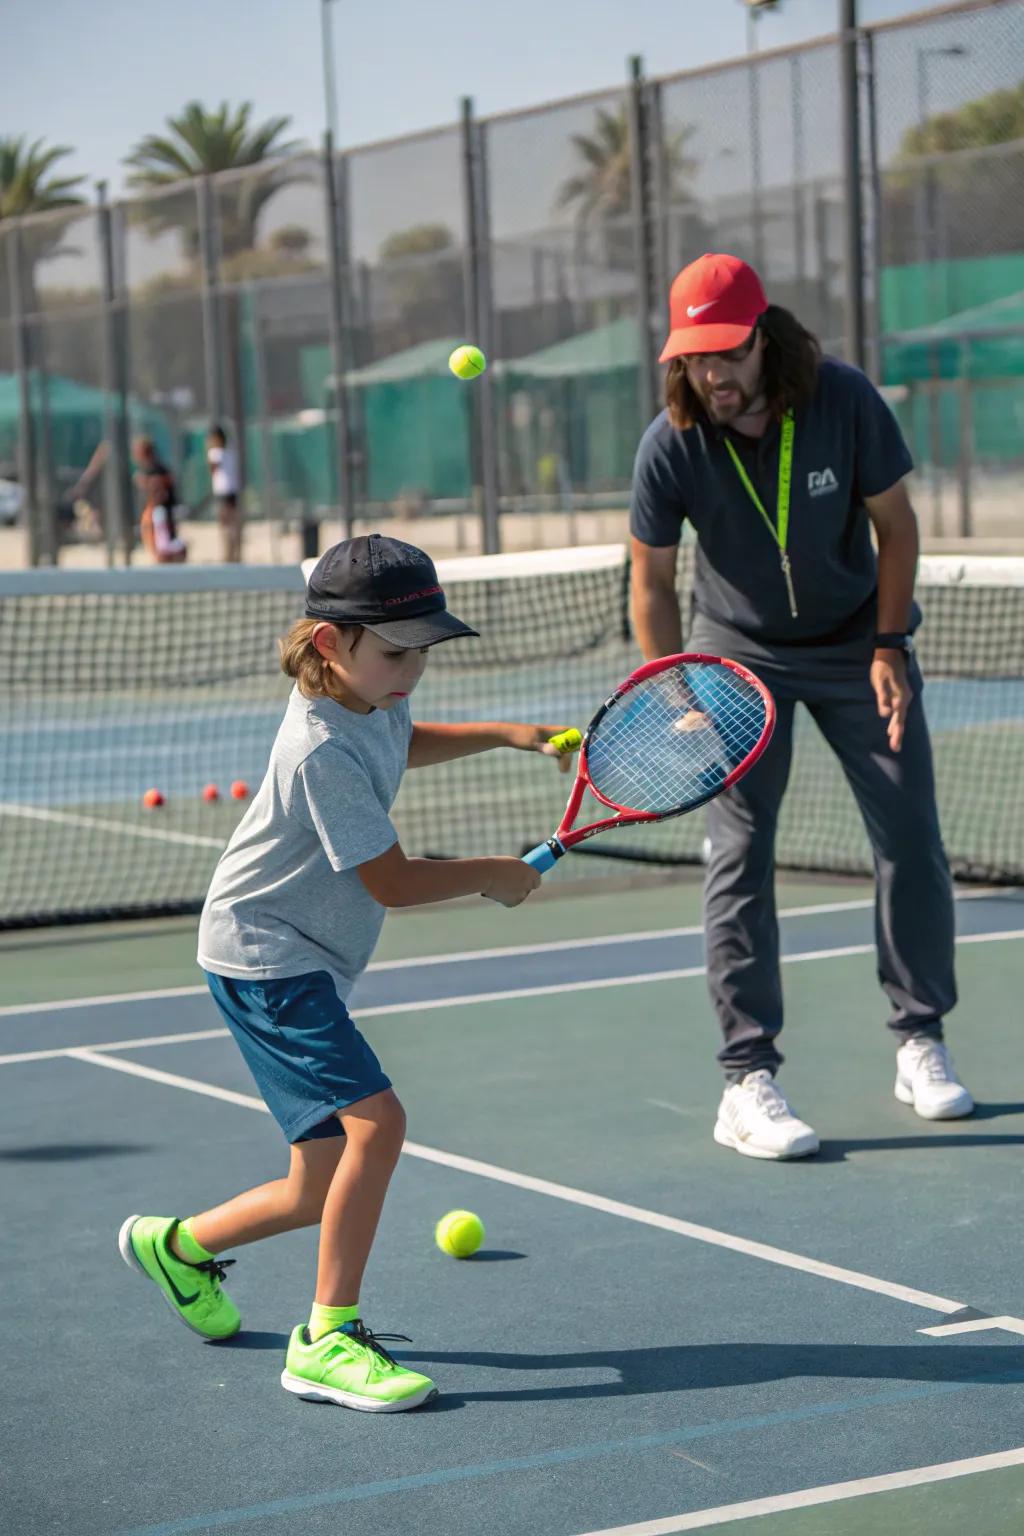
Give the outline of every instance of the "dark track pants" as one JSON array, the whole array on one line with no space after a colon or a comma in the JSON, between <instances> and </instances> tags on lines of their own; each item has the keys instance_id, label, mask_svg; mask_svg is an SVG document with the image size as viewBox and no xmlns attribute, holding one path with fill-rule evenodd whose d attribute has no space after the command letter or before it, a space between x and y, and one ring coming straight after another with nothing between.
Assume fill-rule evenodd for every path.
<instances>
[{"instance_id":1,"label":"dark track pants","mask_svg":"<svg viewBox=\"0 0 1024 1536\"><path fill-rule=\"evenodd\" d=\"M738 637L699 620L687 647L732 656L759 674L775 695L779 715L773 740L758 764L738 785L708 806L710 849L704 895L708 985L724 1039L718 1058L731 1081L761 1067L777 1068L783 1060L775 1043L784 1023L774 882L774 847L777 818L790 769L795 703L803 702L840 762L860 810L873 851L876 882L875 925L879 980L893 1008L888 1026L902 1039L918 1033L942 1038L942 1016L956 1004L952 884L939 829L929 737L921 700L922 680L915 661L908 672L914 689L900 754L891 752L868 677L868 659L822 658L820 651L779 661L746 651Z\"/></svg>"}]
</instances>

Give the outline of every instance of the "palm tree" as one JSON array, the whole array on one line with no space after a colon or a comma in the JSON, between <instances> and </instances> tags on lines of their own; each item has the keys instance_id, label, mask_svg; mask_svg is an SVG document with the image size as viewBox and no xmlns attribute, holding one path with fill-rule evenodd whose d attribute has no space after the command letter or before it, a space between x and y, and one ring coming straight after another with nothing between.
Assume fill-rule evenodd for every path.
<instances>
[{"instance_id":1,"label":"palm tree","mask_svg":"<svg viewBox=\"0 0 1024 1536\"><path fill-rule=\"evenodd\" d=\"M299 141L282 139L292 120L278 116L258 125L250 125L252 105L249 101L233 109L225 102L212 112L194 100L177 116L167 120L167 133L150 135L141 140L124 162L131 170L125 181L130 189L142 193L158 191L202 175L250 167L297 152L302 146ZM260 211L285 178L294 179L294 172L272 166L248 176L235 178L217 189L222 252L226 256L253 248L255 231ZM187 257L194 258L199 250L198 218L191 201L185 213L175 199L154 199L138 215L152 230L180 229Z\"/></svg>"},{"instance_id":2,"label":"palm tree","mask_svg":"<svg viewBox=\"0 0 1024 1536\"><path fill-rule=\"evenodd\" d=\"M48 174L57 161L74 152L67 146L56 146L44 149L42 139L27 147L24 138L0 137L0 220L82 204L84 200L77 192L85 178L78 176L48 178Z\"/></svg>"},{"instance_id":3,"label":"palm tree","mask_svg":"<svg viewBox=\"0 0 1024 1536\"><path fill-rule=\"evenodd\" d=\"M67 146L44 147L42 139L28 146L24 137L0 137L0 222L32 214L82 206L86 200L77 191L85 179L81 176L51 176L50 172L59 160L74 152ZM25 311L31 313L40 308L34 280L35 265L63 250L64 220L51 220L27 225L22 231L22 268L26 287L21 299ZM6 314L9 296L6 283L0 295L0 313Z\"/></svg>"},{"instance_id":4,"label":"palm tree","mask_svg":"<svg viewBox=\"0 0 1024 1536\"><path fill-rule=\"evenodd\" d=\"M555 206L562 208L576 205L578 224L603 223L625 218L630 213L632 193L631 137L627 110L624 103L615 112L598 108L593 134L573 134L572 141L585 167L578 173L568 178L559 189ZM697 162L683 153L684 144L694 133L693 127L684 126L665 143L664 158L669 202L690 201L680 184L694 174Z\"/></svg>"}]
</instances>

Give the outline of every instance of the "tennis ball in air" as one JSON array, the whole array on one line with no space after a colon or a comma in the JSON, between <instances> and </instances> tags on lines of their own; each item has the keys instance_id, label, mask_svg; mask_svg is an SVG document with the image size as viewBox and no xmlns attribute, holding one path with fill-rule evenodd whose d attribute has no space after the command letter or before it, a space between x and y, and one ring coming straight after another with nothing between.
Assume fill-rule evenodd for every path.
<instances>
[{"instance_id":1,"label":"tennis ball in air","mask_svg":"<svg viewBox=\"0 0 1024 1536\"><path fill-rule=\"evenodd\" d=\"M147 789L143 796L143 805L147 808L156 808L162 806L165 802L165 798L162 793L157 787Z\"/></svg>"},{"instance_id":2,"label":"tennis ball in air","mask_svg":"<svg viewBox=\"0 0 1024 1536\"><path fill-rule=\"evenodd\" d=\"M203 800L209 803L213 803L218 801L220 797L219 790L216 784L210 783L203 788L202 795Z\"/></svg>"},{"instance_id":3,"label":"tennis ball in air","mask_svg":"<svg viewBox=\"0 0 1024 1536\"><path fill-rule=\"evenodd\" d=\"M241 780L237 780L232 782L230 789L231 796L238 801L247 798L249 792L249 788L246 782Z\"/></svg>"},{"instance_id":4,"label":"tennis ball in air","mask_svg":"<svg viewBox=\"0 0 1024 1536\"><path fill-rule=\"evenodd\" d=\"M479 1249L485 1238L485 1228L480 1218L473 1213L463 1210L455 1210L447 1214L438 1222L435 1232L435 1237L438 1247L447 1254L456 1258L468 1258Z\"/></svg>"},{"instance_id":5,"label":"tennis ball in air","mask_svg":"<svg viewBox=\"0 0 1024 1536\"><path fill-rule=\"evenodd\" d=\"M486 367L486 359L481 350L475 346L467 344L456 348L449 357L449 367L453 374L462 379L471 379L482 373Z\"/></svg>"}]
</instances>

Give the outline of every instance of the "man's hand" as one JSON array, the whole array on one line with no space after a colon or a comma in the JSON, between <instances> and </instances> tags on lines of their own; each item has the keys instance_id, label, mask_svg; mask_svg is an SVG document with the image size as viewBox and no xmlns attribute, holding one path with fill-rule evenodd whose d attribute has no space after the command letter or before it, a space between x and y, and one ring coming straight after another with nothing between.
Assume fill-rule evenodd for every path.
<instances>
[{"instance_id":1,"label":"man's hand","mask_svg":"<svg viewBox=\"0 0 1024 1536\"><path fill-rule=\"evenodd\" d=\"M697 707L692 707L682 716L674 722L673 729L680 733L689 733L706 729L712 724L709 716Z\"/></svg>"},{"instance_id":2,"label":"man's hand","mask_svg":"<svg viewBox=\"0 0 1024 1536\"><path fill-rule=\"evenodd\" d=\"M870 680L875 693L879 715L888 721L887 733L890 749L897 754L901 749L906 718L914 694L908 680L905 652L885 649L875 651L870 671Z\"/></svg>"},{"instance_id":3,"label":"man's hand","mask_svg":"<svg viewBox=\"0 0 1024 1536\"><path fill-rule=\"evenodd\" d=\"M559 752L557 748L551 744L551 738L560 734L566 730L566 726L558 726L515 724L508 728L507 745L519 750L536 751L556 759L560 773L568 773L572 767L574 754L570 752Z\"/></svg>"}]
</instances>

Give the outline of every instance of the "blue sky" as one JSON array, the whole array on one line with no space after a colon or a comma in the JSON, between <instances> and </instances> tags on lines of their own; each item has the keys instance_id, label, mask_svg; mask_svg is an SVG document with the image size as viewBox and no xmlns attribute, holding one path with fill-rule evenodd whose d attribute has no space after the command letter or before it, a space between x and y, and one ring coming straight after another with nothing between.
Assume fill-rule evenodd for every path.
<instances>
[{"instance_id":1,"label":"blue sky","mask_svg":"<svg viewBox=\"0 0 1024 1536\"><path fill-rule=\"evenodd\" d=\"M4 0L5 79L0 107L0 134L22 134L75 148L66 169L109 182L115 195L122 185L121 158L142 135L156 130L189 99L253 101L257 118L290 115L295 137L318 142L324 125L319 0L63 0ZM364 143L455 120L459 97L472 94L482 115L619 83L629 54L641 53L649 74L663 74L742 54L745 47L745 12L740 0L516 0L511 6L484 0L332 0L343 143ZM771 48L832 31L839 0L783 0L780 9L757 23L763 46ZM931 7L923 0L859 0L865 23Z\"/></svg>"}]
</instances>

